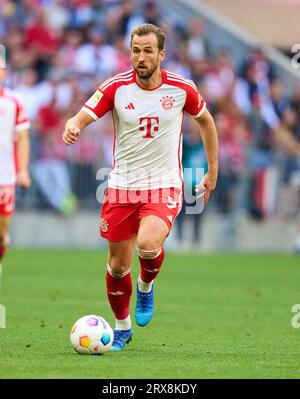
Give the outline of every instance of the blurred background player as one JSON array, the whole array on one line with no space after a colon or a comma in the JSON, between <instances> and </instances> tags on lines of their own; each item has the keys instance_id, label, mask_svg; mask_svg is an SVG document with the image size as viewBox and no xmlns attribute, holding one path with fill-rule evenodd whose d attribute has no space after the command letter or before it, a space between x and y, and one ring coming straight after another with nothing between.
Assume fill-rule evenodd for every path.
<instances>
[{"instance_id":1,"label":"blurred background player","mask_svg":"<svg viewBox=\"0 0 300 399\"><path fill-rule=\"evenodd\" d=\"M279 194L279 215L284 220L290 219L296 221L297 225L297 229L294 246L296 254L300 254L300 121L300 102L295 101L291 106L285 109L282 116L281 122L275 133L275 140L282 158L282 187ZM300 93L300 85L298 89Z\"/></svg>"},{"instance_id":2,"label":"blurred background player","mask_svg":"<svg viewBox=\"0 0 300 399\"><path fill-rule=\"evenodd\" d=\"M22 187L29 187L31 183L28 169L29 163L30 141L29 143L28 131L30 124L28 119L24 111L23 106L16 92L8 89L4 88L3 84L5 77L5 69L0 67L0 272L2 269L2 261L9 243L9 231L10 221L14 211L15 191L16 184Z\"/></svg>"},{"instance_id":3,"label":"blurred background player","mask_svg":"<svg viewBox=\"0 0 300 399\"><path fill-rule=\"evenodd\" d=\"M163 243L169 234L175 219L181 210L183 185L181 157L182 137L182 120L184 110L192 116L198 124L198 134L202 137L208 165L207 172L201 182L197 181L196 195L200 196L204 194L204 204L208 201L211 192L215 189L218 170L218 144L217 133L214 122L195 84L191 81L171 72L159 68L165 56L165 32L151 24L141 24L131 32L131 58L133 69L106 80L75 116L67 121L63 135L63 140L67 145L76 143L83 129L109 111L112 111L116 127L116 138L114 152L114 166L109 178L108 188L102 210L100 231L102 236L108 240L109 250L106 279L108 298L116 319L116 323L113 350L122 350L132 337L132 331L130 313L130 301L132 290L132 285L130 272L136 243L141 269L137 285L137 300L135 312L136 323L140 326L146 326L152 319L154 310L153 283L159 272L164 259Z\"/></svg>"}]
</instances>

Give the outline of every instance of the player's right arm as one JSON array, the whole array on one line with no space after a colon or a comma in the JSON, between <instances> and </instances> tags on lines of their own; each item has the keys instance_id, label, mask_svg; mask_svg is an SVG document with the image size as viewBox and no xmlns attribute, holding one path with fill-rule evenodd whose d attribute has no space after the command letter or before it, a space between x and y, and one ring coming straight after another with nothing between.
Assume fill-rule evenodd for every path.
<instances>
[{"instance_id":1,"label":"player's right arm","mask_svg":"<svg viewBox=\"0 0 300 399\"><path fill-rule=\"evenodd\" d=\"M67 121L62 135L62 139L64 143L68 145L76 143L78 139L84 128L91 124L94 120L90 115L83 111L81 109L75 116L71 118Z\"/></svg>"},{"instance_id":2,"label":"player's right arm","mask_svg":"<svg viewBox=\"0 0 300 399\"><path fill-rule=\"evenodd\" d=\"M17 95L15 98L17 107L16 110L15 128L16 134L15 138L16 140L16 157L18 166L16 172L17 172L16 181L17 185L22 187L27 188L31 185L31 180L29 172L30 152L30 143L29 134L30 122L26 114L23 103Z\"/></svg>"},{"instance_id":3,"label":"player's right arm","mask_svg":"<svg viewBox=\"0 0 300 399\"><path fill-rule=\"evenodd\" d=\"M114 105L114 95L115 91L114 86L114 82L111 78L100 86L93 95L84 105L80 111L72 118L67 121L62 137L64 143L68 145L76 143L78 139L84 128L104 115L109 111L113 109Z\"/></svg>"}]
</instances>

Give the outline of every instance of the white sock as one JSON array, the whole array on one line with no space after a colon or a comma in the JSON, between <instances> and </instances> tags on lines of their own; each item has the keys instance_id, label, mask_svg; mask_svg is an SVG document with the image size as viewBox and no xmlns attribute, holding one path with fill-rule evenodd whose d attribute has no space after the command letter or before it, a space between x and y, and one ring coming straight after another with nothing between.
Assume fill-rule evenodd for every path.
<instances>
[{"instance_id":1,"label":"white sock","mask_svg":"<svg viewBox=\"0 0 300 399\"><path fill-rule=\"evenodd\" d=\"M131 328L131 319L130 314L128 317L122 320L115 319L115 329L118 330L127 330Z\"/></svg>"},{"instance_id":2,"label":"white sock","mask_svg":"<svg viewBox=\"0 0 300 399\"><path fill-rule=\"evenodd\" d=\"M138 283L138 287L139 291L145 293L149 293L151 291L154 280L153 279L150 283L146 283L142 280L140 276L139 276L137 281Z\"/></svg>"}]
</instances>

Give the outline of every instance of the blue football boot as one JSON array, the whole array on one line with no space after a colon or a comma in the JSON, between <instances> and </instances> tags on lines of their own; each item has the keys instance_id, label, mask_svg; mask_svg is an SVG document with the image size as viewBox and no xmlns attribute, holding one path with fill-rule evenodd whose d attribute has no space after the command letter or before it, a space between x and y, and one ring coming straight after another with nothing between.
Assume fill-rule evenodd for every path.
<instances>
[{"instance_id":1,"label":"blue football boot","mask_svg":"<svg viewBox=\"0 0 300 399\"><path fill-rule=\"evenodd\" d=\"M135 313L136 324L139 326L146 326L151 320L153 316L154 312L154 285L152 285L151 291L148 293L144 293L139 291L138 286L137 287L137 299Z\"/></svg>"},{"instance_id":2,"label":"blue football boot","mask_svg":"<svg viewBox=\"0 0 300 399\"><path fill-rule=\"evenodd\" d=\"M132 339L132 330L131 328L127 330L114 330L114 339L111 348L112 351L119 351L124 349L125 345L131 341Z\"/></svg>"}]
</instances>

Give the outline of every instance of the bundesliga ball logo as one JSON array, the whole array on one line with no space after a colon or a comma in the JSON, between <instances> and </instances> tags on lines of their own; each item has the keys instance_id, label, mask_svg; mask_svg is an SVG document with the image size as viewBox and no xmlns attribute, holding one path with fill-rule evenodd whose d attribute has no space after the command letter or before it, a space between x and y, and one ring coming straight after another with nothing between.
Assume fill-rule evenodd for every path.
<instances>
[{"instance_id":1,"label":"bundesliga ball logo","mask_svg":"<svg viewBox=\"0 0 300 399\"><path fill-rule=\"evenodd\" d=\"M172 108L175 101L175 99L171 96L164 96L160 101L162 105L163 108L167 110L171 109Z\"/></svg>"}]
</instances>

